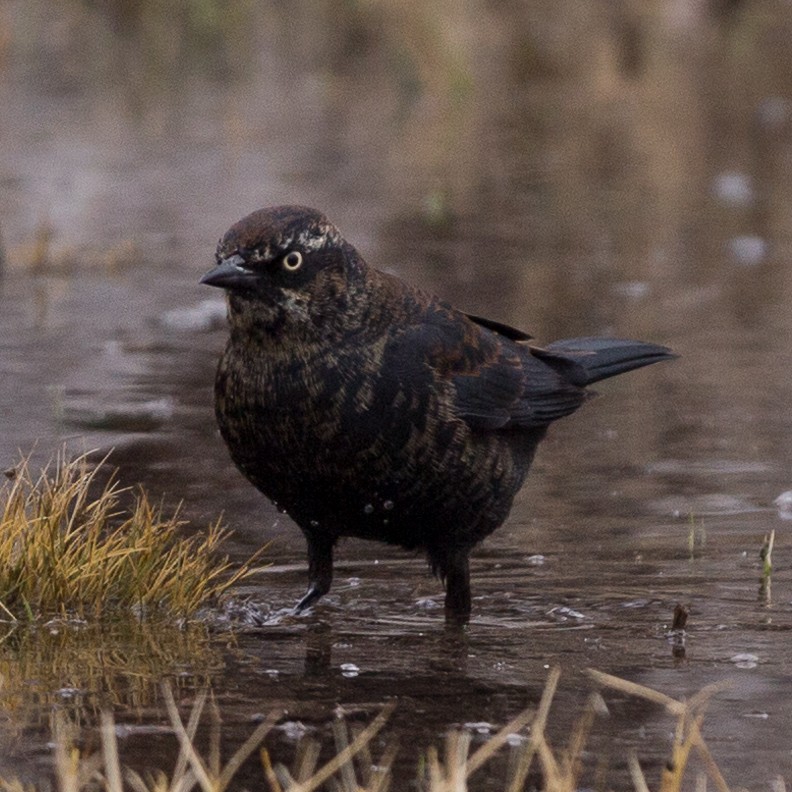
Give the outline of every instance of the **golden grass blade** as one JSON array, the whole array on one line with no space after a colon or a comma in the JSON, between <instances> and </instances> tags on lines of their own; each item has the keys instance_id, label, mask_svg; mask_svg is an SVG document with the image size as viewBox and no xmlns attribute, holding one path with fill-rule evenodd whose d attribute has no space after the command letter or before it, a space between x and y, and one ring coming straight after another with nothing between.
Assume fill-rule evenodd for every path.
<instances>
[{"instance_id":1,"label":"golden grass blade","mask_svg":"<svg viewBox=\"0 0 792 792\"><path fill-rule=\"evenodd\" d=\"M124 768L124 777L132 792L168 792L169 786L167 782L163 785L156 783L150 787L146 784L140 774L129 768Z\"/></svg>"},{"instance_id":2,"label":"golden grass blade","mask_svg":"<svg viewBox=\"0 0 792 792\"><path fill-rule=\"evenodd\" d=\"M454 730L447 735L446 742L446 765L447 785L450 792L467 792L467 782L466 762L472 735L466 731Z\"/></svg>"},{"instance_id":3,"label":"golden grass blade","mask_svg":"<svg viewBox=\"0 0 792 792\"><path fill-rule=\"evenodd\" d=\"M542 753L552 772L554 765L557 776L557 767L550 751L544 740L544 732L553 698L555 694L560 676L560 670L557 666L550 670L535 717L531 725L531 734L527 743L520 752L507 792L520 792L523 787L535 755L541 746L545 747Z\"/></svg>"},{"instance_id":4,"label":"golden grass blade","mask_svg":"<svg viewBox=\"0 0 792 792\"><path fill-rule=\"evenodd\" d=\"M152 789L152 792L191 792L198 783L193 771L189 770L177 779L168 780L164 773L158 777Z\"/></svg>"},{"instance_id":5,"label":"golden grass blade","mask_svg":"<svg viewBox=\"0 0 792 792\"><path fill-rule=\"evenodd\" d=\"M564 781L564 776L548 742L543 732L537 737L536 750L541 764L547 790L551 790L559 792L574 792L566 787Z\"/></svg>"},{"instance_id":6,"label":"golden grass blade","mask_svg":"<svg viewBox=\"0 0 792 792\"><path fill-rule=\"evenodd\" d=\"M31 785L27 786L17 778L7 779L0 775L0 792L36 792L35 788Z\"/></svg>"},{"instance_id":7,"label":"golden grass blade","mask_svg":"<svg viewBox=\"0 0 792 792\"><path fill-rule=\"evenodd\" d=\"M374 763L369 744L365 744L358 753L354 759L354 764L361 780L359 785L362 789L369 790L372 783L372 775L374 767ZM355 737L360 732L360 728L355 729L354 726L350 731Z\"/></svg>"},{"instance_id":8,"label":"golden grass blade","mask_svg":"<svg viewBox=\"0 0 792 792\"><path fill-rule=\"evenodd\" d=\"M274 771L269 753L267 749L262 747L259 754L265 777L270 788L270 792L283 792L283 789Z\"/></svg>"},{"instance_id":9,"label":"golden grass blade","mask_svg":"<svg viewBox=\"0 0 792 792\"><path fill-rule=\"evenodd\" d=\"M526 709L514 718L503 727L490 739L475 751L473 755L468 759L466 766L466 774L468 778L506 744L510 736L518 732L534 719L535 713L533 709Z\"/></svg>"},{"instance_id":10,"label":"golden grass blade","mask_svg":"<svg viewBox=\"0 0 792 792\"><path fill-rule=\"evenodd\" d=\"M344 751L349 747L349 736L348 727L345 720L340 717L336 717L331 726L334 738L336 754L340 755ZM356 775L351 756L347 761L342 764L339 769L339 773L341 778L341 785L345 792L355 792L358 787ZM361 746L360 752L366 751L367 743Z\"/></svg>"},{"instance_id":11,"label":"golden grass blade","mask_svg":"<svg viewBox=\"0 0 792 792\"><path fill-rule=\"evenodd\" d=\"M98 772L102 763L102 756L97 754L86 757L81 757L79 750L74 747L73 735L74 727L62 713L58 712L55 716L53 727L55 746L55 767L58 784L59 792L79 792Z\"/></svg>"},{"instance_id":12,"label":"golden grass blade","mask_svg":"<svg viewBox=\"0 0 792 792\"><path fill-rule=\"evenodd\" d=\"M297 782L288 770L283 764L279 763L274 768L274 770L286 792L289 792L294 789L297 784Z\"/></svg>"},{"instance_id":13,"label":"golden grass blade","mask_svg":"<svg viewBox=\"0 0 792 792\"><path fill-rule=\"evenodd\" d=\"M372 768L372 778L366 792L387 792L390 786L391 778L391 768L396 756L398 752L398 745L394 742L389 743L379 761L376 768Z\"/></svg>"},{"instance_id":14,"label":"golden grass blade","mask_svg":"<svg viewBox=\"0 0 792 792\"><path fill-rule=\"evenodd\" d=\"M180 745L181 751L186 757L195 775L197 780L204 792L216 792L216 787L204 763L196 751L179 715L172 692L169 686L163 684L163 694L168 715ZM202 692L196 701L193 712L197 709L202 710L206 697L206 693Z\"/></svg>"},{"instance_id":15,"label":"golden grass blade","mask_svg":"<svg viewBox=\"0 0 792 792\"><path fill-rule=\"evenodd\" d=\"M693 734L688 726L688 718L686 713L679 717L676 728L671 757L664 767L661 776L661 792L680 792L693 743Z\"/></svg>"},{"instance_id":16,"label":"golden grass blade","mask_svg":"<svg viewBox=\"0 0 792 792\"><path fill-rule=\"evenodd\" d=\"M123 792L122 775L113 715L106 711L102 711L100 721L100 730L106 782L106 792Z\"/></svg>"},{"instance_id":17,"label":"golden grass blade","mask_svg":"<svg viewBox=\"0 0 792 792\"><path fill-rule=\"evenodd\" d=\"M632 696L640 697L658 704L666 708L671 714L682 715L686 710L685 704L660 692L633 682L616 677L594 669L587 669L587 673L600 684L620 691Z\"/></svg>"},{"instance_id":18,"label":"golden grass blade","mask_svg":"<svg viewBox=\"0 0 792 792\"><path fill-rule=\"evenodd\" d=\"M217 789L221 792L227 788L231 781L242 765L259 747L266 736L280 718L282 713L274 711L267 716L233 755L223 769L218 778Z\"/></svg>"},{"instance_id":19,"label":"golden grass blade","mask_svg":"<svg viewBox=\"0 0 792 792\"><path fill-rule=\"evenodd\" d=\"M213 691L210 691L209 698L210 725L209 746L209 755L207 759L207 763L211 773L214 778L219 778L221 771L221 751L220 747L221 735L221 719L219 709Z\"/></svg>"},{"instance_id":20,"label":"golden grass blade","mask_svg":"<svg viewBox=\"0 0 792 792\"><path fill-rule=\"evenodd\" d=\"M711 698L721 692L729 689L734 686L734 681L730 679L725 679L705 686L688 699L686 703L687 707L690 712L703 713Z\"/></svg>"},{"instance_id":21,"label":"golden grass blade","mask_svg":"<svg viewBox=\"0 0 792 792\"><path fill-rule=\"evenodd\" d=\"M582 768L582 755L593 725L597 709L604 707L601 697L598 693L592 693L588 698L582 714L576 721L572 731L564 757L562 774L565 778L565 784L571 789L577 789L579 776Z\"/></svg>"},{"instance_id":22,"label":"golden grass blade","mask_svg":"<svg viewBox=\"0 0 792 792\"><path fill-rule=\"evenodd\" d=\"M431 792L446 792L447 789L445 775L442 770L436 748L432 746L427 749L426 758Z\"/></svg>"},{"instance_id":23,"label":"golden grass blade","mask_svg":"<svg viewBox=\"0 0 792 792\"><path fill-rule=\"evenodd\" d=\"M371 741L386 723L395 707L395 702L388 702L370 724L352 741L348 747L316 772L312 777L294 787L293 792L311 792L319 787L336 773L340 767L352 757L365 745Z\"/></svg>"},{"instance_id":24,"label":"golden grass blade","mask_svg":"<svg viewBox=\"0 0 792 792\"><path fill-rule=\"evenodd\" d=\"M639 762L635 751L631 750L628 755L628 764L632 781L636 792L650 792L649 788Z\"/></svg>"},{"instance_id":25,"label":"golden grass blade","mask_svg":"<svg viewBox=\"0 0 792 792\"><path fill-rule=\"evenodd\" d=\"M59 792L79 792L79 753L72 745L72 741L66 732L66 727L62 717L57 717L55 724L55 765L59 788Z\"/></svg>"},{"instance_id":26,"label":"golden grass blade","mask_svg":"<svg viewBox=\"0 0 792 792\"><path fill-rule=\"evenodd\" d=\"M186 729L186 734L190 745L192 745L202 713L204 704L206 699L206 693L204 690L196 699L191 710ZM172 780L172 784L178 784L183 776L185 776L189 762L189 757L187 752L181 747L174 770ZM162 688L163 694L166 698L166 707L168 696L173 702L173 695L170 687L167 683L163 683Z\"/></svg>"},{"instance_id":27,"label":"golden grass blade","mask_svg":"<svg viewBox=\"0 0 792 792\"><path fill-rule=\"evenodd\" d=\"M293 775L297 782L302 783L306 781L313 775L316 770L320 754L321 748L320 743L316 740L310 737L305 736L299 741L295 758Z\"/></svg>"},{"instance_id":28,"label":"golden grass blade","mask_svg":"<svg viewBox=\"0 0 792 792\"><path fill-rule=\"evenodd\" d=\"M390 772L385 773L377 770L377 773L372 780L371 785L362 792L386 792L390 789L391 777Z\"/></svg>"},{"instance_id":29,"label":"golden grass blade","mask_svg":"<svg viewBox=\"0 0 792 792\"><path fill-rule=\"evenodd\" d=\"M726 782L701 735L700 728L702 718L697 718L690 726L691 740L704 764L706 770L719 792L729 792L729 788Z\"/></svg>"}]
</instances>

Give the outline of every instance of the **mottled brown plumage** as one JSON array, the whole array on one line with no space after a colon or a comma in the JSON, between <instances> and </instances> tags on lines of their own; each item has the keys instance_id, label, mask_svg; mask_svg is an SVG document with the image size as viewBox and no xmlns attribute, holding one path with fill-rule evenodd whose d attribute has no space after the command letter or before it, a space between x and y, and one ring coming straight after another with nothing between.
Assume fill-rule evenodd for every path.
<instances>
[{"instance_id":1,"label":"mottled brown plumage","mask_svg":"<svg viewBox=\"0 0 792 792\"><path fill-rule=\"evenodd\" d=\"M201 282L227 289L231 334L216 377L216 413L220 429L235 463L251 482L297 523L307 538L310 586L297 608L302 610L327 592L331 584L333 547L340 536L354 536L426 551L433 570L446 582L446 612L453 618L466 618L470 610L468 559L471 549L504 521L549 423L576 410L586 398L585 384L670 357L668 349L638 342L607 339L572 339L540 348L528 343L529 336L511 327L460 312L444 302L368 265L320 212L302 207L284 206L257 211L232 226L217 247L217 265Z\"/></svg>"}]
</instances>

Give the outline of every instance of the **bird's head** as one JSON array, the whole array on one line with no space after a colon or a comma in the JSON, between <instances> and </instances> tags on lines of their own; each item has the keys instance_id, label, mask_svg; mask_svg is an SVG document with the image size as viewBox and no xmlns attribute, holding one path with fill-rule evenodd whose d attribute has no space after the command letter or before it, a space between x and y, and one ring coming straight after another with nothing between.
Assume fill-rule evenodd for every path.
<instances>
[{"instance_id":1,"label":"bird's head","mask_svg":"<svg viewBox=\"0 0 792 792\"><path fill-rule=\"evenodd\" d=\"M216 254L216 266L200 279L202 283L227 290L232 321L247 318L261 325L303 324L327 316L330 303L345 299L352 270L363 266L353 248L346 243L336 228L317 210L299 206L279 206L259 210L248 215L232 226L218 243Z\"/></svg>"}]
</instances>

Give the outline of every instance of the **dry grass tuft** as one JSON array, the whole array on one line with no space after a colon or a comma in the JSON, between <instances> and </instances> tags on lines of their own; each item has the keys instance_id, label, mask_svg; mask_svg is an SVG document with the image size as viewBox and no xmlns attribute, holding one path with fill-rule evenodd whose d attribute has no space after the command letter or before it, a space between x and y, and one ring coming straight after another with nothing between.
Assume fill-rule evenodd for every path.
<instances>
[{"instance_id":1,"label":"dry grass tuft","mask_svg":"<svg viewBox=\"0 0 792 792\"><path fill-rule=\"evenodd\" d=\"M333 724L336 756L317 769L321 745L310 737L300 742L293 770L272 762L266 749L260 746L281 715L273 711L224 765L221 760L221 719L214 700L204 692L199 694L185 726L167 685L163 692L171 726L180 744L171 776L163 772L145 778L121 765L113 719L108 712L101 719L101 754L83 756L74 747L75 736L63 720L55 726L55 765L60 789L80 792L98 788L111 792L160 792L198 788L203 792L226 792L240 768L258 749L266 788L271 792L313 792L320 789L336 792L387 792L393 780L391 768L397 749L394 741L387 744L377 762L372 759L371 746L395 707L387 704L369 725L352 737L343 718ZM505 792L522 792L528 788L552 792L572 792L586 786L581 778L586 746L595 717L606 711L602 696L593 692L573 728L563 749L552 749L546 730L560 674L557 668L551 671L536 712L526 709L471 754L471 734L454 730L448 735L442 760L434 747L427 751L417 788L425 792L468 792L471 777L508 743L512 744L507 775L500 788ZM706 774L719 792L729 789L701 735L701 725L708 702L724 685L710 685L683 702L656 691L594 670L590 672L598 685L659 704L677 718L676 735L656 792L677 792L694 769L698 771L694 783L695 789L707 789ZM195 747L195 735L208 700L210 717L209 745L203 758ZM647 792L651 789L634 754L629 757L629 771L636 792ZM23 788L16 779L0 779L0 792L20 792ZM772 789L785 790L782 778L772 779ZM690 758L697 753L701 767L692 768ZM523 735L519 746L511 739L515 734ZM603 778L596 788L607 788Z\"/></svg>"},{"instance_id":2,"label":"dry grass tuft","mask_svg":"<svg viewBox=\"0 0 792 792\"><path fill-rule=\"evenodd\" d=\"M728 681L707 686L687 700L677 700L652 689L591 669L590 674L600 685L642 698L662 706L678 719L670 756L663 771L659 788L660 792L679 792L683 787L683 781L688 770L692 751L698 754L704 770L719 792L728 792L729 788L702 736L701 727L706 709L711 698L717 693L731 686ZM649 789L637 758L634 754L630 759L630 770L637 792ZM697 789L702 785L706 789L706 780L697 781Z\"/></svg>"},{"instance_id":3,"label":"dry grass tuft","mask_svg":"<svg viewBox=\"0 0 792 792\"><path fill-rule=\"evenodd\" d=\"M154 505L142 489L135 491L120 486L114 473L101 485L107 466L107 457L94 467L85 454L69 460L63 452L37 475L32 475L27 458L6 473L8 480L0 492L0 618L31 621L54 616L96 619L131 609L141 616L188 617L254 571L259 552L239 567L218 551L230 533L217 522L204 533L183 538L178 535L185 523L176 514L164 517L161 507ZM129 510L121 507L122 498L133 501Z\"/></svg>"}]
</instances>

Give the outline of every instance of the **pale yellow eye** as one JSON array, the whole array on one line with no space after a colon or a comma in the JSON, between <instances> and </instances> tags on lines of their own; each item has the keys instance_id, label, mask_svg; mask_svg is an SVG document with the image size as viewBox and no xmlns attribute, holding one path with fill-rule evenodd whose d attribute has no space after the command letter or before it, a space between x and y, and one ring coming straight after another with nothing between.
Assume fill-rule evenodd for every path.
<instances>
[{"instance_id":1,"label":"pale yellow eye","mask_svg":"<svg viewBox=\"0 0 792 792\"><path fill-rule=\"evenodd\" d=\"M298 251L291 251L283 258L283 265L285 269L292 272L297 270L302 266L303 260L302 254Z\"/></svg>"}]
</instances>

